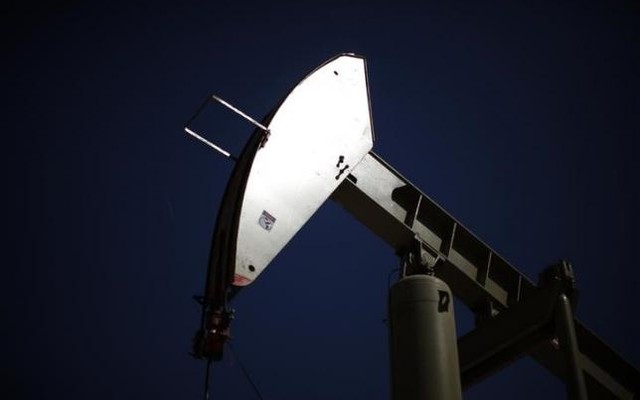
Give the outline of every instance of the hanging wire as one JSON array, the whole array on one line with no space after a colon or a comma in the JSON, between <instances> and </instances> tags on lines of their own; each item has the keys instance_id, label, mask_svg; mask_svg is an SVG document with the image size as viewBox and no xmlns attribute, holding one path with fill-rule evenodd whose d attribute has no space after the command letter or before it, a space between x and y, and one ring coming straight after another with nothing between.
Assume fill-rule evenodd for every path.
<instances>
[{"instance_id":1,"label":"hanging wire","mask_svg":"<svg viewBox=\"0 0 640 400\"><path fill-rule=\"evenodd\" d=\"M206 370L205 374L204 395L204 400L209 400L210 398L210 373L211 369L212 361L210 358L207 362Z\"/></svg>"},{"instance_id":2,"label":"hanging wire","mask_svg":"<svg viewBox=\"0 0 640 400\"><path fill-rule=\"evenodd\" d=\"M230 342L226 343L228 344L229 349L233 355L233 356L238 363L245 377L252 387L256 395L260 400L264 400L264 399L259 390L257 386L251 378L248 372L234 350Z\"/></svg>"}]
</instances>

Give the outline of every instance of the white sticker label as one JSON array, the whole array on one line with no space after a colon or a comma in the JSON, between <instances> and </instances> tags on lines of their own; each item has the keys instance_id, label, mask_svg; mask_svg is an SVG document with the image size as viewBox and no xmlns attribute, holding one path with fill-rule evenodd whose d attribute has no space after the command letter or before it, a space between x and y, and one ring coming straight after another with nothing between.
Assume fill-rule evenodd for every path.
<instances>
[{"instance_id":1,"label":"white sticker label","mask_svg":"<svg viewBox=\"0 0 640 400\"><path fill-rule=\"evenodd\" d=\"M275 223L276 219L275 217L274 217L265 210L264 209L259 219L259 223L261 227L268 231L270 231Z\"/></svg>"}]
</instances>

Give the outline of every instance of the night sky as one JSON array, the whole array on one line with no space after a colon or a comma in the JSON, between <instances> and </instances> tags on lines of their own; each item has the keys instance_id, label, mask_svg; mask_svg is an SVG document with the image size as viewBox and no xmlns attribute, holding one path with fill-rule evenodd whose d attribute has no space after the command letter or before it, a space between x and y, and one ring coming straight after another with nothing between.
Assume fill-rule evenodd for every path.
<instances>
[{"instance_id":1,"label":"night sky","mask_svg":"<svg viewBox=\"0 0 640 400\"><path fill-rule=\"evenodd\" d=\"M182 126L206 95L216 93L258 119L266 115L297 81L331 56L350 51L367 57L376 141L373 150L533 280L548 265L562 258L572 261L581 293L577 317L635 365L640 367L640 324L637 318L640 178L640 8L635 1L567 2L441 2L418 5L406 2L270 1L257 4L239 1L62 2L55 5L15 2L3 7L3 222L2 277L0 281L0 398L14 399L202 399L204 363L189 357L192 336L199 325L200 309L191 296L202 293L212 232L220 200L234 164L183 133ZM386 311L387 276L399 263L391 249L331 200L325 204L258 280L235 299L236 319L232 326L233 350L212 371L212 399L257 399L242 372L243 364L265 399L389 399ZM564 398L564 385L531 359L524 359L465 392L465 399ZM215 109L200 123L207 136L238 150L253 128L223 110ZM457 303L458 333L472 330L470 312Z\"/></svg>"}]
</instances>

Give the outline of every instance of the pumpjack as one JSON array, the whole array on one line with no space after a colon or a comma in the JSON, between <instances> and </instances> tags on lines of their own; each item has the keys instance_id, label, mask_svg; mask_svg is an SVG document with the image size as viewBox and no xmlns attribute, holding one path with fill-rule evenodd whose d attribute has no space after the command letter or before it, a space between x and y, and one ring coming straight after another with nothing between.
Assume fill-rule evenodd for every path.
<instances>
[{"instance_id":1,"label":"pumpjack","mask_svg":"<svg viewBox=\"0 0 640 400\"><path fill-rule=\"evenodd\" d=\"M527 354L565 382L568 399L635 399L640 391L640 372L574 317L577 293L572 265L564 260L543 270L537 282L533 282L372 151L374 139L366 61L363 57L344 53L328 60L302 79L260 123L217 96L209 96L185 126L185 131L236 161L219 210L212 242L204 295L197 299L202 307L201 323L193 341L193 356L210 361L220 360L233 316L228 303L241 290L253 282L323 203L332 198L389 245L399 257L402 273L389 291L389 329L392 399L461 399L463 390ZM257 127L237 158L194 131L189 125L209 102L221 103ZM475 315L476 329L460 337L456 336L452 296L456 296Z\"/></svg>"}]
</instances>

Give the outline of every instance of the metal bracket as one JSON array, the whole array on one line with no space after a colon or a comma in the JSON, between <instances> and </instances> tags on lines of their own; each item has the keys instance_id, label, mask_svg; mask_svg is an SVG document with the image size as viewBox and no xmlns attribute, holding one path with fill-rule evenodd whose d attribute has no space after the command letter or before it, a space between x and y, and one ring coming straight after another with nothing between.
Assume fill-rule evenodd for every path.
<instances>
[{"instance_id":1,"label":"metal bracket","mask_svg":"<svg viewBox=\"0 0 640 400\"><path fill-rule=\"evenodd\" d=\"M234 310L229 310L221 308L217 309L212 309L204 296L194 296L194 298L203 308L201 327L196 333L193 339L191 355L196 358L210 360L220 360L222 356L224 345L230 337L230 323L234 318Z\"/></svg>"},{"instance_id":2,"label":"metal bracket","mask_svg":"<svg viewBox=\"0 0 640 400\"><path fill-rule=\"evenodd\" d=\"M419 274L434 275L436 265L443 260L442 256L434 249L425 246L423 241L416 237L409 248L401 256L401 278L411 275Z\"/></svg>"},{"instance_id":3,"label":"metal bracket","mask_svg":"<svg viewBox=\"0 0 640 400\"><path fill-rule=\"evenodd\" d=\"M206 98L193 115L185 124L184 129L185 132L227 157L237 161L237 157L226 150L205 138L191 129L189 126L198 116L209 102L214 101L221 104L246 120L264 132L264 135L260 147L264 147L270 135L270 130L250 116L221 98L215 95L211 95Z\"/></svg>"},{"instance_id":4,"label":"metal bracket","mask_svg":"<svg viewBox=\"0 0 640 400\"><path fill-rule=\"evenodd\" d=\"M559 290L567 296L574 311L576 310L579 295L579 291L575 285L575 277L571 263L562 259L561 261L548 267L539 274L539 286L541 288L552 285L559 285Z\"/></svg>"}]
</instances>

